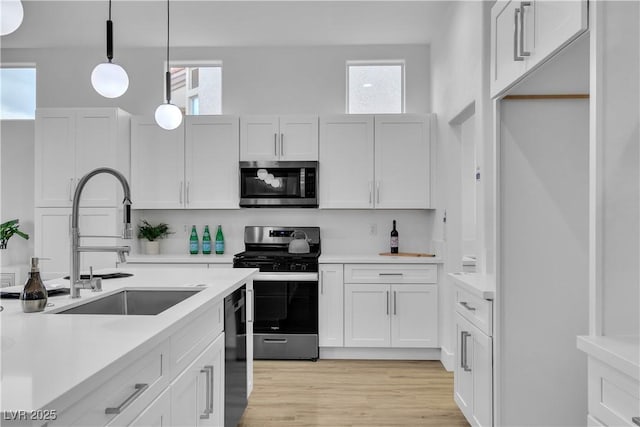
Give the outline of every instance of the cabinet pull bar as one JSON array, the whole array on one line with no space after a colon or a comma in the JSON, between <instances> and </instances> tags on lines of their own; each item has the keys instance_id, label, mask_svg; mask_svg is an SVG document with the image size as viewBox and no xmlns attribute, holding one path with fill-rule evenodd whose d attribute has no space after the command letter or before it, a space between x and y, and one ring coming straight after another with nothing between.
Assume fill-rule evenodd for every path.
<instances>
[{"instance_id":1,"label":"cabinet pull bar","mask_svg":"<svg viewBox=\"0 0 640 427\"><path fill-rule=\"evenodd\" d=\"M465 363L464 365L465 353L465 344L464 340L465 336L464 334L467 332L461 330L460 335L460 367L464 369Z\"/></svg>"},{"instance_id":2,"label":"cabinet pull bar","mask_svg":"<svg viewBox=\"0 0 640 427\"><path fill-rule=\"evenodd\" d=\"M211 396L210 397L211 390L209 384L210 386L211 378L211 373L209 369L208 370L206 366L204 368L200 370L201 373L205 373L206 377L207 386L206 387L206 399L207 405L203 412L204 413L200 415L200 419L209 419L210 410L209 405L210 400Z\"/></svg>"},{"instance_id":3,"label":"cabinet pull bar","mask_svg":"<svg viewBox=\"0 0 640 427\"><path fill-rule=\"evenodd\" d=\"M386 315L389 315L389 291L386 291Z\"/></svg>"},{"instance_id":4,"label":"cabinet pull bar","mask_svg":"<svg viewBox=\"0 0 640 427\"><path fill-rule=\"evenodd\" d=\"M472 369L468 366L468 349L467 347L468 343L467 338L471 336L470 332L463 331L464 349L464 362L463 367L464 371L469 372L471 372Z\"/></svg>"},{"instance_id":5,"label":"cabinet pull bar","mask_svg":"<svg viewBox=\"0 0 640 427\"><path fill-rule=\"evenodd\" d=\"M524 48L524 39L525 33L524 35L525 15L525 7L531 6L531 4L528 0L521 3L520 22L520 39L519 43L520 49L520 56L525 57L531 55L531 52L525 51Z\"/></svg>"},{"instance_id":6,"label":"cabinet pull bar","mask_svg":"<svg viewBox=\"0 0 640 427\"><path fill-rule=\"evenodd\" d=\"M251 289L246 292L251 292L251 308L252 306L251 315L251 319L247 321L249 322L253 322L254 321L255 313L255 304L253 294L253 289Z\"/></svg>"},{"instance_id":7,"label":"cabinet pull bar","mask_svg":"<svg viewBox=\"0 0 640 427\"><path fill-rule=\"evenodd\" d=\"M324 271L321 271L321 275L320 286L321 286L320 291L321 295L324 294Z\"/></svg>"},{"instance_id":8,"label":"cabinet pull bar","mask_svg":"<svg viewBox=\"0 0 640 427\"><path fill-rule=\"evenodd\" d=\"M190 202L190 181L187 181L186 184L186 195L185 200L186 198L186 204L189 204Z\"/></svg>"},{"instance_id":9,"label":"cabinet pull bar","mask_svg":"<svg viewBox=\"0 0 640 427\"><path fill-rule=\"evenodd\" d=\"M397 315L397 292L395 291L393 291L393 309L394 315Z\"/></svg>"},{"instance_id":10,"label":"cabinet pull bar","mask_svg":"<svg viewBox=\"0 0 640 427\"><path fill-rule=\"evenodd\" d=\"M377 181L376 186L376 201L379 205L380 201L380 183L381 182Z\"/></svg>"},{"instance_id":11,"label":"cabinet pull bar","mask_svg":"<svg viewBox=\"0 0 640 427\"><path fill-rule=\"evenodd\" d=\"M265 343L284 344L285 344L289 341L285 338L280 339L276 338L264 338L263 341Z\"/></svg>"},{"instance_id":12,"label":"cabinet pull bar","mask_svg":"<svg viewBox=\"0 0 640 427\"><path fill-rule=\"evenodd\" d=\"M383 272L379 273L378 272L379 276L403 276L403 274L402 272L394 273L381 273Z\"/></svg>"},{"instance_id":13,"label":"cabinet pull bar","mask_svg":"<svg viewBox=\"0 0 640 427\"><path fill-rule=\"evenodd\" d=\"M274 133L274 156L278 157L278 150L277 137L277 133Z\"/></svg>"},{"instance_id":14,"label":"cabinet pull bar","mask_svg":"<svg viewBox=\"0 0 640 427\"><path fill-rule=\"evenodd\" d=\"M513 58L514 61L522 61L525 59L518 55L518 14L520 13L520 9L515 7L514 12L514 30L513 45L514 49Z\"/></svg>"},{"instance_id":15,"label":"cabinet pull bar","mask_svg":"<svg viewBox=\"0 0 640 427\"><path fill-rule=\"evenodd\" d=\"M179 203L182 204L183 202L183 183L184 182L180 181L179 192Z\"/></svg>"},{"instance_id":16,"label":"cabinet pull bar","mask_svg":"<svg viewBox=\"0 0 640 427\"><path fill-rule=\"evenodd\" d=\"M476 308L469 306L468 303L464 301L459 303L461 306L470 311L476 311Z\"/></svg>"},{"instance_id":17,"label":"cabinet pull bar","mask_svg":"<svg viewBox=\"0 0 640 427\"><path fill-rule=\"evenodd\" d=\"M282 132L280 135L280 156L283 157L284 155L284 135Z\"/></svg>"},{"instance_id":18,"label":"cabinet pull bar","mask_svg":"<svg viewBox=\"0 0 640 427\"><path fill-rule=\"evenodd\" d=\"M150 386L147 384L141 384L139 383L134 386L135 390L126 400L116 407L107 407L105 410L105 414L119 414L137 398L141 394Z\"/></svg>"},{"instance_id":19,"label":"cabinet pull bar","mask_svg":"<svg viewBox=\"0 0 640 427\"><path fill-rule=\"evenodd\" d=\"M373 184L370 180L369 185L369 205L372 205L373 200L372 202L373 186Z\"/></svg>"}]
</instances>

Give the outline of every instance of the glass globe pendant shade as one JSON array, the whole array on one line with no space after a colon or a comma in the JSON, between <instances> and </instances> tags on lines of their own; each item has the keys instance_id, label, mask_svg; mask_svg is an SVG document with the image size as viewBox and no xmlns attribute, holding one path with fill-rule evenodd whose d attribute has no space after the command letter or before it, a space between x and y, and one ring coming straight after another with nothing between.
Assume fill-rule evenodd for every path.
<instances>
[{"instance_id":1,"label":"glass globe pendant shade","mask_svg":"<svg viewBox=\"0 0 640 427\"><path fill-rule=\"evenodd\" d=\"M13 32L20 26L23 20L24 14L23 6L20 0L0 0L0 36L4 36Z\"/></svg>"},{"instance_id":2,"label":"glass globe pendant shade","mask_svg":"<svg viewBox=\"0 0 640 427\"><path fill-rule=\"evenodd\" d=\"M172 130L177 128L182 122L182 113L178 107L173 104L168 103L164 103L157 107L155 114L155 119L158 125L164 129L168 130Z\"/></svg>"},{"instance_id":3,"label":"glass globe pendant shade","mask_svg":"<svg viewBox=\"0 0 640 427\"><path fill-rule=\"evenodd\" d=\"M127 91L129 84L129 79L125 70L120 66L110 62L98 64L93 70L91 76L91 83L95 90L101 95L107 98L116 98L121 96Z\"/></svg>"}]
</instances>

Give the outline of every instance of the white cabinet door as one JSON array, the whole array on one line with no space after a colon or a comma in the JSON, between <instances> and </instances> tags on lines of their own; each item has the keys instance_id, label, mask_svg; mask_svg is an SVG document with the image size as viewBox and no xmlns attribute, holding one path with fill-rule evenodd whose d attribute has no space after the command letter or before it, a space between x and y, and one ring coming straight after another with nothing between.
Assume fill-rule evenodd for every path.
<instances>
[{"instance_id":1,"label":"white cabinet door","mask_svg":"<svg viewBox=\"0 0 640 427\"><path fill-rule=\"evenodd\" d=\"M278 160L280 153L279 116L245 116L240 118L240 160L245 161L272 160Z\"/></svg>"},{"instance_id":2,"label":"white cabinet door","mask_svg":"<svg viewBox=\"0 0 640 427\"><path fill-rule=\"evenodd\" d=\"M345 347L387 347L391 346L390 333L390 286L375 284L347 284L345 286Z\"/></svg>"},{"instance_id":3,"label":"white cabinet door","mask_svg":"<svg viewBox=\"0 0 640 427\"><path fill-rule=\"evenodd\" d=\"M167 388L132 421L129 427L166 427L174 425L171 421L171 407L170 390ZM186 426L188 424L182 424Z\"/></svg>"},{"instance_id":4,"label":"white cabinet door","mask_svg":"<svg viewBox=\"0 0 640 427\"><path fill-rule=\"evenodd\" d=\"M526 64L524 58L519 54L520 28L520 2L509 0L508 1L500 0L495 3L491 10L491 38L492 42L491 57L491 93L494 96L526 72Z\"/></svg>"},{"instance_id":5,"label":"white cabinet door","mask_svg":"<svg viewBox=\"0 0 640 427\"><path fill-rule=\"evenodd\" d=\"M34 237L34 252L36 257L49 258L49 260L43 260L41 264L42 275L44 279L64 276L69 274L70 266L70 238L71 208L37 208L35 212ZM120 233L117 224L117 210L113 208L80 208L79 224L82 235L115 235ZM81 271L86 273L91 265L95 270L101 268L115 267L116 257L115 253L80 253ZM81 245L115 245L117 239L93 238L81 238Z\"/></svg>"},{"instance_id":6,"label":"white cabinet door","mask_svg":"<svg viewBox=\"0 0 640 427\"><path fill-rule=\"evenodd\" d=\"M292 160L309 161L318 160L318 116L306 115L300 116L281 116L279 122L280 136L279 156L280 160Z\"/></svg>"},{"instance_id":7,"label":"white cabinet door","mask_svg":"<svg viewBox=\"0 0 640 427\"><path fill-rule=\"evenodd\" d=\"M472 326L472 355L467 356L470 362L473 378L473 400L474 404L473 416L476 426L493 426L492 389L492 338L486 335L476 328Z\"/></svg>"},{"instance_id":8,"label":"white cabinet door","mask_svg":"<svg viewBox=\"0 0 640 427\"><path fill-rule=\"evenodd\" d=\"M239 125L237 117L227 116L186 116L185 121L185 207L192 208L219 209L224 208L238 208L239 204L238 175L239 148Z\"/></svg>"},{"instance_id":9,"label":"white cabinet door","mask_svg":"<svg viewBox=\"0 0 640 427\"><path fill-rule=\"evenodd\" d=\"M171 422L167 425L178 426L224 426L224 333L217 337L178 378L171 383Z\"/></svg>"},{"instance_id":10,"label":"white cabinet door","mask_svg":"<svg viewBox=\"0 0 640 427\"><path fill-rule=\"evenodd\" d=\"M424 115L375 115L375 202L376 208L424 209L430 207L430 125L428 116Z\"/></svg>"},{"instance_id":11,"label":"white cabinet door","mask_svg":"<svg viewBox=\"0 0 640 427\"><path fill-rule=\"evenodd\" d=\"M541 1L537 0L532 2L532 6L524 8L526 21L525 26L526 32L525 43L533 39L532 47L530 41L528 49L532 51L530 62L540 63L557 51L561 49L587 29L588 23L588 11L587 0ZM536 24L531 25L532 21Z\"/></svg>"},{"instance_id":12,"label":"white cabinet door","mask_svg":"<svg viewBox=\"0 0 640 427\"><path fill-rule=\"evenodd\" d=\"M35 134L35 207L71 207L73 185L75 184L75 114L72 109L50 109L36 111Z\"/></svg>"},{"instance_id":13,"label":"white cabinet door","mask_svg":"<svg viewBox=\"0 0 640 427\"><path fill-rule=\"evenodd\" d=\"M438 347L438 308L437 285L415 284L396 284L391 286L392 296L391 343L393 347L415 348Z\"/></svg>"},{"instance_id":14,"label":"white cabinet door","mask_svg":"<svg viewBox=\"0 0 640 427\"><path fill-rule=\"evenodd\" d=\"M320 127L319 180L320 193L319 208L373 208L374 140L374 118L370 115L338 115L322 117Z\"/></svg>"},{"instance_id":15,"label":"white cabinet door","mask_svg":"<svg viewBox=\"0 0 640 427\"><path fill-rule=\"evenodd\" d=\"M131 159L131 178L132 206L136 209L168 209L183 208L185 195L184 170L184 133L183 124L175 130L169 131L160 128L152 117L133 117L132 122Z\"/></svg>"},{"instance_id":16,"label":"white cabinet door","mask_svg":"<svg viewBox=\"0 0 640 427\"><path fill-rule=\"evenodd\" d=\"M319 341L319 346L332 347L342 347L344 344L344 297L343 264L328 264L320 266L319 307L319 323L318 327Z\"/></svg>"},{"instance_id":17,"label":"white cabinet door","mask_svg":"<svg viewBox=\"0 0 640 427\"><path fill-rule=\"evenodd\" d=\"M473 349L473 342L471 339L471 324L460 315L456 313L455 317L456 327L456 357L454 373L454 399L468 421L473 417L473 372L467 367L469 363L469 348Z\"/></svg>"}]
</instances>

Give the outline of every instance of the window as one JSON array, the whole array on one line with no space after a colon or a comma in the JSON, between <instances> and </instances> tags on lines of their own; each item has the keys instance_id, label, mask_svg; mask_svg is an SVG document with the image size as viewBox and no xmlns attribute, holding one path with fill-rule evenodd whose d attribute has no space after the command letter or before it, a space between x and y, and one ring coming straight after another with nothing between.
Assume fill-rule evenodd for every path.
<instances>
[{"instance_id":1,"label":"window","mask_svg":"<svg viewBox=\"0 0 640 427\"><path fill-rule=\"evenodd\" d=\"M36 69L32 67L19 68L0 68L0 119L6 120L21 119L35 119L36 97Z\"/></svg>"},{"instance_id":2,"label":"window","mask_svg":"<svg viewBox=\"0 0 640 427\"><path fill-rule=\"evenodd\" d=\"M175 65L171 67L171 101L182 110L185 115L209 115L222 114L221 99L222 82L221 77L222 68L219 63L215 65L201 64L185 64Z\"/></svg>"},{"instance_id":3,"label":"window","mask_svg":"<svg viewBox=\"0 0 640 427\"><path fill-rule=\"evenodd\" d=\"M404 61L369 62L349 61L347 65L347 112L355 114L360 113L404 113Z\"/></svg>"}]
</instances>

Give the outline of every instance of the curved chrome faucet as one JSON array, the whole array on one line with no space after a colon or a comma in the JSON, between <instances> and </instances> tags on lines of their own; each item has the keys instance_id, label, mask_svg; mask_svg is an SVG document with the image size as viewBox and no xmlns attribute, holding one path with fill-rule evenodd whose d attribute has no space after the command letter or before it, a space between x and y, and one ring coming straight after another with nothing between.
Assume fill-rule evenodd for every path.
<instances>
[{"instance_id":1,"label":"curved chrome faucet","mask_svg":"<svg viewBox=\"0 0 640 427\"><path fill-rule=\"evenodd\" d=\"M116 170L111 168L104 167L98 168L88 173L80 179L74 193L72 208L71 227L71 256L70 279L70 290L71 298L78 298L80 295L80 289L92 289L95 291L101 291L101 283L99 279L95 279L91 277L87 280L80 280L80 252L116 252L121 262L125 261L125 254L130 252L130 246L80 246L80 235L78 222L80 197L84 187L89 180L94 176L103 173L111 174L118 179L122 186L124 191L124 197L123 204L124 208L123 221L124 226L122 236L123 239L132 239L132 231L130 219L130 207L131 205L129 184L123 174ZM90 236L93 237L121 237L119 236Z\"/></svg>"}]
</instances>

